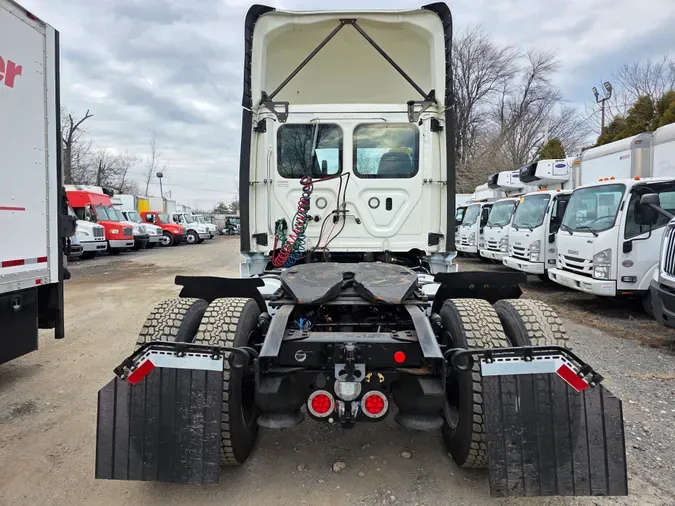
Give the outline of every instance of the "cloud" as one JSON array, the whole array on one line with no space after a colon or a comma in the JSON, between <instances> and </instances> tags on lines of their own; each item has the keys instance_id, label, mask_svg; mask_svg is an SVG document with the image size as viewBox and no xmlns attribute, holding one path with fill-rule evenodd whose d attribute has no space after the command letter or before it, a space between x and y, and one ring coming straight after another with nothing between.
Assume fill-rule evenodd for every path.
<instances>
[{"instance_id":1,"label":"cloud","mask_svg":"<svg viewBox=\"0 0 675 506\"><path fill-rule=\"evenodd\" d=\"M61 31L62 61L62 102L75 114L90 109L94 116L88 123L88 132L99 145L147 156L150 131L156 130L165 149L166 186L181 203L210 207L219 200L230 200L236 193L239 152L243 57L243 20L251 1L236 0L187 2L176 0L108 0L102 3L85 0L21 0L25 7ZM659 57L675 51L671 28L675 23L675 8L670 0L644 0L638 4L627 0L465 0L451 3L456 30L479 23L499 43L511 45L518 49L542 48L555 50L562 65L556 81L571 103L584 104L592 87L623 63L647 56ZM384 9L413 8L423 4L397 0L341 0L338 7L344 10L367 7ZM324 0L279 0L266 3L284 9L326 9Z\"/></svg>"}]
</instances>

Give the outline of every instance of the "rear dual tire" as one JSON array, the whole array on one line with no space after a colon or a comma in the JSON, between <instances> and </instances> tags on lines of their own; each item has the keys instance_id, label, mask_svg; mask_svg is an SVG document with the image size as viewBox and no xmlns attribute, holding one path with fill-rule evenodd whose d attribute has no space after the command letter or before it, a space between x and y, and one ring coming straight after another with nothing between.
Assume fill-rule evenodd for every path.
<instances>
[{"instance_id":1,"label":"rear dual tire","mask_svg":"<svg viewBox=\"0 0 675 506\"><path fill-rule=\"evenodd\" d=\"M519 299L500 300L492 307L487 301L480 299L450 299L443 304L440 314L443 323L445 344L450 348L476 349L552 345L568 347L568 339L561 321L555 312L546 304L537 300ZM486 468L488 463L481 375L479 364L475 362L470 372L450 372L442 432L447 449L458 466L469 468Z\"/></svg>"},{"instance_id":2,"label":"rear dual tire","mask_svg":"<svg viewBox=\"0 0 675 506\"><path fill-rule=\"evenodd\" d=\"M248 346L250 338L255 336L260 310L255 300L244 298L228 298L218 299L209 304L202 299L186 298L176 298L163 301L156 305L146 320L137 339L136 348L153 341L190 342L231 347ZM254 378L246 375L243 370L231 368L227 359L230 353L225 353L223 364L223 393L221 427L222 436L220 460L222 466L234 466L243 464L254 448L258 433L257 412L254 401L255 385Z\"/></svg>"}]
</instances>

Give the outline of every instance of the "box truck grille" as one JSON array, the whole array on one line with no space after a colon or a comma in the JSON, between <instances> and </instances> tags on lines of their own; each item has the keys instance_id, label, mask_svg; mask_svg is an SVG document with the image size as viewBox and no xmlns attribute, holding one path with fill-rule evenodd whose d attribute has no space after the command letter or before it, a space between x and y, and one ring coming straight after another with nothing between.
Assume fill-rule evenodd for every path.
<instances>
[{"instance_id":1,"label":"box truck grille","mask_svg":"<svg viewBox=\"0 0 675 506\"><path fill-rule=\"evenodd\" d=\"M585 276L592 277L593 269L592 260L585 259L559 254L558 259L562 269L573 273Z\"/></svg>"},{"instance_id":2,"label":"box truck grille","mask_svg":"<svg viewBox=\"0 0 675 506\"><path fill-rule=\"evenodd\" d=\"M94 228L93 233L94 237L97 238L104 238L105 234L105 229L103 228Z\"/></svg>"},{"instance_id":3,"label":"box truck grille","mask_svg":"<svg viewBox=\"0 0 675 506\"><path fill-rule=\"evenodd\" d=\"M133 229L130 227L127 227L123 228L123 235L127 236L132 235L133 235Z\"/></svg>"},{"instance_id":4,"label":"box truck grille","mask_svg":"<svg viewBox=\"0 0 675 506\"><path fill-rule=\"evenodd\" d=\"M488 241L487 242L487 249L491 251L499 252L500 250L499 246L499 242L495 240L490 240Z\"/></svg>"},{"instance_id":5,"label":"box truck grille","mask_svg":"<svg viewBox=\"0 0 675 506\"><path fill-rule=\"evenodd\" d=\"M525 247L511 246L510 249L510 256L524 260L528 261L529 257Z\"/></svg>"},{"instance_id":6,"label":"box truck grille","mask_svg":"<svg viewBox=\"0 0 675 506\"><path fill-rule=\"evenodd\" d=\"M675 228L668 228L666 232L665 246L663 250L662 266L665 273L669 274L671 276L675 276Z\"/></svg>"}]
</instances>

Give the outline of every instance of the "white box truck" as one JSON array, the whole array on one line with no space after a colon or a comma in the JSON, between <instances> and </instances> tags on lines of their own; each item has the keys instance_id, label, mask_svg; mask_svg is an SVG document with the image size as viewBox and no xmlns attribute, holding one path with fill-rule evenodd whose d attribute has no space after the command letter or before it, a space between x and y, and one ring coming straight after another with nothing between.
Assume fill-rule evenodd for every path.
<instances>
[{"instance_id":1,"label":"white box truck","mask_svg":"<svg viewBox=\"0 0 675 506\"><path fill-rule=\"evenodd\" d=\"M642 196L650 193L658 195L662 207L670 212L675 211L675 172L662 167L660 177L653 177L653 165L667 166L660 158L663 152L667 158L675 141L675 131L671 125L658 130L654 135L646 133L586 151L581 156L580 172L576 177L585 184L575 189L569 201L557 240L558 257L555 269L548 270L550 279L565 286L584 292L602 296L627 296L641 298L645 312L652 314L650 283L658 264L659 248L668 219L661 214L653 224L649 221L651 214L650 209L641 203ZM652 143L659 138L659 144Z\"/></svg>"},{"instance_id":2,"label":"white box truck","mask_svg":"<svg viewBox=\"0 0 675 506\"><path fill-rule=\"evenodd\" d=\"M63 262L68 238L75 234L75 221L69 215L62 185L60 155L59 94L59 36L57 31L11 0L0 0L0 123L3 127L0 136L0 229L5 239L0 242L0 364L38 349L38 328L53 329L56 339L64 338L64 314L63 281L69 276Z\"/></svg>"},{"instance_id":3,"label":"white box truck","mask_svg":"<svg viewBox=\"0 0 675 506\"><path fill-rule=\"evenodd\" d=\"M547 269L555 267L557 259L557 234L564 215L566 205L569 200L574 179L573 174L578 170L580 161L576 156L563 159L553 159L541 160L520 168L520 179L528 188L539 187L539 189L525 194L521 198L508 231L508 254L502 260L503 264L513 269L540 276L543 279L548 280Z\"/></svg>"}]
</instances>

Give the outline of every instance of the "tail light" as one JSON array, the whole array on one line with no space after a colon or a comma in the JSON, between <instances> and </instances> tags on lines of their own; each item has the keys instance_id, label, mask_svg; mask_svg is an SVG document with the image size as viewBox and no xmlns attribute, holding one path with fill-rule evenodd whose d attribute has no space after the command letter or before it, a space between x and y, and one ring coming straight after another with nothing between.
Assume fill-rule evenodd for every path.
<instances>
[{"instance_id":1,"label":"tail light","mask_svg":"<svg viewBox=\"0 0 675 506\"><path fill-rule=\"evenodd\" d=\"M317 390L310 395L307 403L308 409L313 416L323 418L331 415L334 410L335 404L334 397L328 391L322 390Z\"/></svg>"},{"instance_id":2,"label":"tail light","mask_svg":"<svg viewBox=\"0 0 675 506\"><path fill-rule=\"evenodd\" d=\"M361 403L362 410L365 415L371 418L379 418L385 415L388 409L388 399L382 392L376 391L370 391L363 396Z\"/></svg>"}]
</instances>

